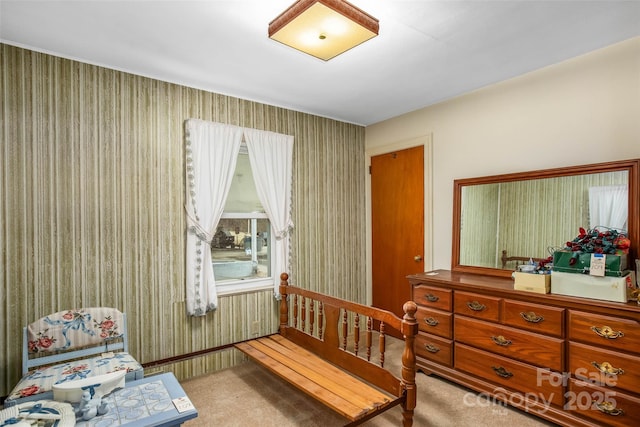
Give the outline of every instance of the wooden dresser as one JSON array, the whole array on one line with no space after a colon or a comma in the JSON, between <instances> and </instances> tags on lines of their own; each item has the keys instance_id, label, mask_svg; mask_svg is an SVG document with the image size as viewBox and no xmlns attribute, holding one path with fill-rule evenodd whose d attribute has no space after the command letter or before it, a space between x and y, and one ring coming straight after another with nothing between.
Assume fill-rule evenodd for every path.
<instances>
[{"instance_id":1,"label":"wooden dresser","mask_svg":"<svg viewBox=\"0 0 640 427\"><path fill-rule=\"evenodd\" d=\"M572 426L623 426L640 425L640 307L635 303L618 303L548 294L539 294L513 290L513 281L509 278L437 270L409 276L413 299L418 305L419 336L416 341L417 367L428 374L436 374L477 391L496 402L503 402L558 424ZM461 405L473 405L474 400L464 401Z\"/></svg>"}]
</instances>

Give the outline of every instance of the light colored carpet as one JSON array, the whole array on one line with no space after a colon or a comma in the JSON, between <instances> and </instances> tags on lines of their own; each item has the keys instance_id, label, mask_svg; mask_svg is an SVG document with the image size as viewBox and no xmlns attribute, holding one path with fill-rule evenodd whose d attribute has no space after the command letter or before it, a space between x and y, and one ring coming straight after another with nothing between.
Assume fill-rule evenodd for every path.
<instances>
[{"instance_id":1,"label":"light colored carpet","mask_svg":"<svg viewBox=\"0 0 640 427\"><path fill-rule=\"evenodd\" d=\"M183 424L187 427L207 426L322 427L344 426L347 420L256 364L250 361L234 367L184 381L181 385L199 412L198 418ZM418 373L416 380L418 391L418 401L414 416L414 427L484 426L499 427L537 427L554 425L515 409L496 405L464 388L435 376ZM395 407L363 424L368 427L402 426L401 407ZM399 341L390 343L386 359L391 370L397 369L394 353L401 354Z\"/></svg>"}]
</instances>

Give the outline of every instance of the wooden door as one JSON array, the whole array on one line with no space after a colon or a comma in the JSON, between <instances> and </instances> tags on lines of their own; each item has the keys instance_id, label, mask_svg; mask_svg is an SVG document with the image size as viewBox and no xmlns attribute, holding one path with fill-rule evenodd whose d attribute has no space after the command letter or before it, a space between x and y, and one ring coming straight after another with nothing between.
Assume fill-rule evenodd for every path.
<instances>
[{"instance_id":1,"label":"wooden door","mask_svg":"<svg viewBox=\"0 0 640 427\"><path fill-rule=\"evenodd\" d=\"M400 316L403 315L402 305L410 298L410 286L405 276L424 271L424 146L420 146L371 157L371 185L372 249L372 300L373 306L389 310Z\"/></svg>"}]
</instances>

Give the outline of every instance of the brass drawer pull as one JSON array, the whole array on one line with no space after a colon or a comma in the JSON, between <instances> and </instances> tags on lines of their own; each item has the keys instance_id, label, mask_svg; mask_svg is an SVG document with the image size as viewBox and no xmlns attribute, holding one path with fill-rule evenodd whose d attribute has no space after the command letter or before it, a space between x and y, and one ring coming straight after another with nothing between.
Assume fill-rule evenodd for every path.
<instances>
[{"instance_id":1,"label":"brass drawer pull","mask_svg":"<svg viewBox=\"0 0 640 427\"><path fill-rule=\"evenodd\" d=\"M607 401L603 401L605 402L597 403L593 402L597 409L604 413L608 415L616 416L625 414L623 410L615 407L615 403L614 403Z\"/></svg>"},{"instance_id":2,"label":"brass drawer pull","mask_svg":"<svg viewBox=\"0 0 640 427\"><path fill-rule=\"evenodd\" d=\"M427 317L429 318L424 318L424 321L427 325L432 326L437 326L439 323L440 322L436 319L432 317Z\"/></svg>"},{"instance_id":3,"label":"brass drawer pull","mask_svg":"<svg viewBox=\"0 0 640 427\"><path fill-rule=\"evenodd\" d=\"M624 333L620 331L614 331L611 327L607 326L603 326L600 328L593 326L592 325L591 330L594 332L598 335L604 338L609 339L616 339L622 337L624 337Z\"/></svg>"},{"instance_id":4,"label":"brass drawer pull","mask_svg":"<svg viewBox=\"0 0 640 427\"><path fill-rule=\"evenodd\" d=\"M437 353L440 349L437 347L431 344L426 344L425 347L425 349L431 353Z\"/></svg>"},{"instance_id":5,"label":"brass drawer pull","mask_svg":"<svg viewBox=\"0 0 640 427\"><path fill-rule=\"evenodd\" d=\"M503 367L498 367L492 366L492 368L496 374L497 375L503 378L511 378L513 375L513 373L508 371Z\"/></svg>"},{"instance_id":6,"label":"brass drawer pull","mask_svg":"<svg viewBox=\"0 0 640 427\"><path fill-rule=\"evenodd\" d=\"M492 336L491 338L494 342L496 344L500 346L504 346L504 347L508 346L512 344L512 341L505 338L505 337L501 335L499 336Z\"/></svg>"},{"instance_id":7,"label":"brass drawer pull","mask_svg":"<svg viewBox=\"0 0 640 427\"><path fill-rule=\"evenodd\" d=\"M604 362L600 364L594 361L590 363L595 367L601 372L606 374L615 375L620 375L624 374L624 370L620 368L616 368L612 366L609 362Z\"/></svg>"},{"instance_id":8,"label":"brass drawer pull","mask_svg":"<svg viewBox=\"0 0 640 427\"><path fill-rule=\"evenodd\" d=\"M467 302L467 305L471 310L476 311L482 311L486 309L486 306L482 304L477 301L470 301L472 302Z\"/></svg>"},{"instance_id":9,"label":"brass drawer pull","mask_svg":"<svg viewBox=\"0 0 640 427\"><path fill-rule=\"evenodd\" d=\"M520 314L523 319L528 322L533 323L538 323L544 320L544 316L536 315L535 312L529 311L531 312L521 312Z\"/></svg>"},{"instance_id":10,"label":"brass drawer pull","mask_svg":"<svg viewBox=\"0 0 640 427\"><path fill-rule=\"evenodd\" d=\"M426 295L426 299L430 302L437 302L439 299L439 297L430 293Z\"/></svg>"}]
</instances>

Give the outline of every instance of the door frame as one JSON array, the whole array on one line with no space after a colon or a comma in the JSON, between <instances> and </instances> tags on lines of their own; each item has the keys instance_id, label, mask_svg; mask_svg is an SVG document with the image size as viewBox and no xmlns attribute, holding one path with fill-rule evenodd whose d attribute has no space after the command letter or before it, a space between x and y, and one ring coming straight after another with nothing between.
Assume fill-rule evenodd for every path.
<instances>
[{"instance_id":1,"label":"door frame","mask_svg":"<svg viewBox=\"0 0 640 427\"><path fill-rule=\"evenodd\" d=\"M432 134L428 134L423 136L407 140L400 141L386 145L373 147L365 150L366 164L366 183L365 188L366 224L366 304L371 305L373 292L372 285L372 233L371 210L371 176L369 172L372 157L400 150L419 146L423 146L424 150L424 171L423 175L424 183L424 247L423 258L425 272L433 269L433 166L432 161L433 157L432 152L433 151Z\"/></svg>"}]
</instances>

